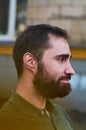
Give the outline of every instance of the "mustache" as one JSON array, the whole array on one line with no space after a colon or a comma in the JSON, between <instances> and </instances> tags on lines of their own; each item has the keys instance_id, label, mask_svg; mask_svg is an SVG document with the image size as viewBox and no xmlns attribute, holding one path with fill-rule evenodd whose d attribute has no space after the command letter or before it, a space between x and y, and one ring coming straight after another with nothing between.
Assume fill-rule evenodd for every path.
<instances>
[{"instance_id":1,"label":"mustache","mask_svg":"<svg viewBox=\"0 0 86 130\"><path fill-rule=\"evenodd\" d=\"M65 75L67 76L63 76L59 78L59 82L61 80L71 80L71 75Z\"/></svg>"}]
</instances>

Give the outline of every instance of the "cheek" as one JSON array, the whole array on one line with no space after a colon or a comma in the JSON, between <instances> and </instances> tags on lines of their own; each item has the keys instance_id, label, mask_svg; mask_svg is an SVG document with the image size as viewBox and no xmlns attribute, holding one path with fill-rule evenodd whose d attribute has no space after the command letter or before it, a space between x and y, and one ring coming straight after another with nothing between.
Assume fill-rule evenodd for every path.
<instances>
[{"instance_id":1,"label":"cheek","mask_svg":"<svg viewBox=\"0 0 86 130\"><path fill-rule=\"evenodd\" d=\"M56 78L56 80L61 76L62 76L63 71L62 70L61 66L56 63L52 62L53 63L46 62L48 63L44 64L45 71L47 72L50 77L53 77L51 78L55 80Z\"/></svg>"}]
</instances>

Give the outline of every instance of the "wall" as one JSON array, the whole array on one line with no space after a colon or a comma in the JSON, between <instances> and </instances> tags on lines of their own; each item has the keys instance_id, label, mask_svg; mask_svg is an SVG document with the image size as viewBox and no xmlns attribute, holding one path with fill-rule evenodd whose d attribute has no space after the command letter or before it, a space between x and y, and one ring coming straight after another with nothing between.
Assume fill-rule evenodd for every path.
<instances>
[{"instance_id":1,"label":"wall","mask_svg":"<svg viewBox=\"0 0 86 130\"><path fill-rule=\"evenodd\" d=\"M61 27L67 30L72 37L72 46L76 47L77 45L81 47L86 47L86 16L86 0L55 0L29 0L28 3L28 8L27 15L28 21L27 19L27 24L33 24L44 23L48 23L52 25L56 25Z\"/></svg>"}]
</instances>

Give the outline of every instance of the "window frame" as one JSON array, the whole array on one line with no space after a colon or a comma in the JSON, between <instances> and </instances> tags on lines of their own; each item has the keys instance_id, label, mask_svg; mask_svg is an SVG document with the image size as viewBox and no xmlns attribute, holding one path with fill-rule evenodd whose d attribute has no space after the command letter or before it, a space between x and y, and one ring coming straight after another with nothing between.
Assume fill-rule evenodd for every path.
<instances>
[{"instance_id":1,"label":"window frame","mask_svg":"<svg viewBox=\"0 0 86 130\"><path fill-rule=\"evenodd\" d=\"M0 42L4 42L15 41L15 29L16 15L16 7L17 3L16 5L17 1L18 0L9 0L9 6L8 19L8 25L7 29L8 27L7 34L0 34Z\"/></svg>"}]
</instances>

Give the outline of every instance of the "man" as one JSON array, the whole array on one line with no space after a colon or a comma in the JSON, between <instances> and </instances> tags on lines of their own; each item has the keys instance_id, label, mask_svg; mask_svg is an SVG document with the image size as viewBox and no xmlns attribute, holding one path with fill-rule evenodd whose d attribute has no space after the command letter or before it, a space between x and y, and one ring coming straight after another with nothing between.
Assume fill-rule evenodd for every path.
<instances>
[{"instance_id":1,"label":"man","mask_svg":"<svg viewBox=\"0 0 86 130\"><path fill-rule=\"evenodd\" d=\"M29 26L20 34L16 40L13 51L13 57L17 71L18 75L18 82L16 88L16 89L12 94L8 101L5 103L1 109L0 114L0 129L3 130L73 130L70 118L69 117L65 111L59 106L57 104L53 104L49 99L53 99L57 97L61 97L61 98L69 94L71 90L71 86L69 82L69 81L74 73L74 71L70 63L71 55L70 49L69 46L69 37L66 31L58 27L44 24L39 24L41 25L37 25Z\"/></svg>"}]
</instances>

